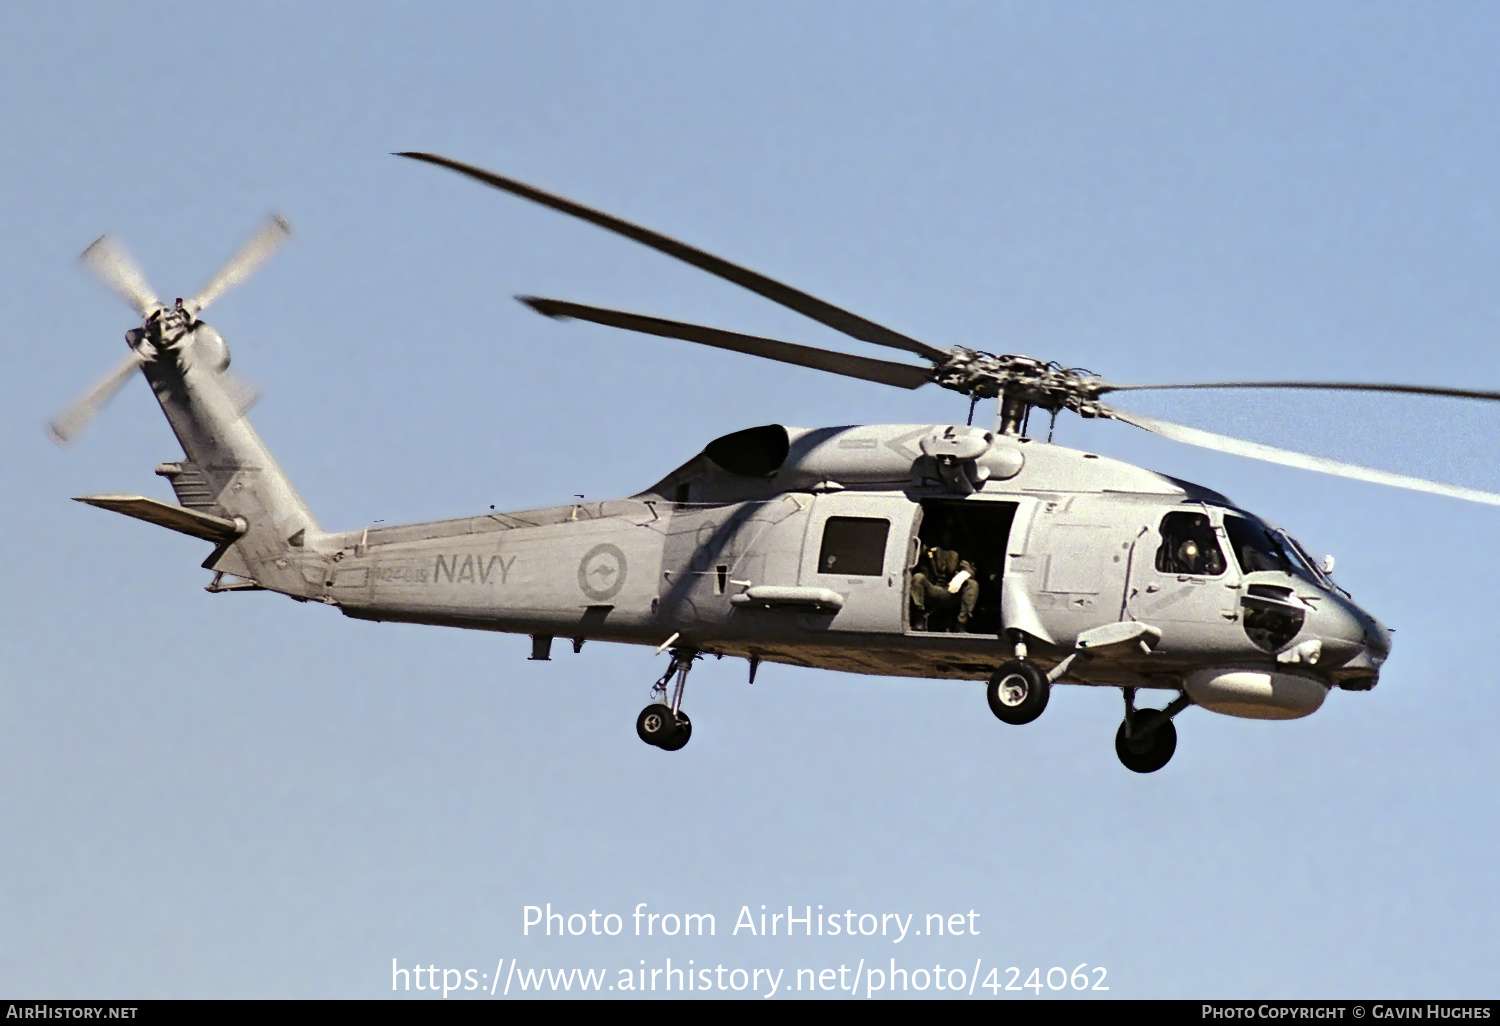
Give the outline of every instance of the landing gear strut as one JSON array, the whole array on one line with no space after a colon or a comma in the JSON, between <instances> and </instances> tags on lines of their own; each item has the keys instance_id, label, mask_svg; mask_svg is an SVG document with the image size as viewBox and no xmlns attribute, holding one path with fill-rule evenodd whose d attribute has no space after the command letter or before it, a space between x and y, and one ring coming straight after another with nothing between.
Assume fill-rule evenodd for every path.
<instances>
[{"instance_id":1,"label":"landing gear strut","mask_svg":"<svg viewBox=\"0 0 1500 1026\"><path fill-rule=\"evenodd\" d=\"M1117 755L1124 766L1137 773L1150 773L1159 770L1169 762L1175 752L1177 737L1172 718L1192 702L1184 693L1165 708L1136 710L1134 704L1135 688L1126 687L1123 691L1126 708L1125 718L1117 731L1115 742Z\"/></svg>"},{"instance_id":2,"label":"landing gear strut","mask_svg":"<svg viewBox=\"0 0 1500 1026\"><path fill-rule=\"evenodd\" d=\"M698 652L687 649L672 649L671 661L666 671L652 687L654 701L639 713L636 725L638 736L645 742L667 751L677 751L686 745L691 736L692 726L689 717L680 709L689 671L694 660L698 658ZM667 702L667 687L675 675L676 681L671 701Z\"/></svg>"}]
</instances>

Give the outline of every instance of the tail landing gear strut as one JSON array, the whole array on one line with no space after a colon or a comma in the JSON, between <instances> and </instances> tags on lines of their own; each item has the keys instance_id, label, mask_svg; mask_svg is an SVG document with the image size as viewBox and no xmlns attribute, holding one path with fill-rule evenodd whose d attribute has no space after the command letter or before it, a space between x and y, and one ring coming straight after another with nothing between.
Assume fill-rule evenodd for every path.
<instances>
[{"instance_id":1,"label":"tail landing gear strut","mask_svg":"<svg viewBox=\"0 0 1500 1026\"><path fill-rule=\"evenodd\" d=\"M690 718L680 710L687 678L693 662L700 656L692 649L674 648L671 652L671 661L666 671L652 687L653 702L642 710L637 719L637 732L642 741L668 751L677 751L686 745L691 736L692 728ZM667 688L675 675L676 681L670 704L667 699Z\"/></svg>"},{"instance_id":2,"label":"tail landing gear strut","mask_svg":"<svg viewBox=\"0 0 1500 1026\"><path fill-rule=\"evenodd\" d=\"M1117 732L1115 743L1117 755L1126 768L1138 773L1150 773L1165 767L1175 752L1177 737L1172 718L1192 703L1185 692L1163 709L1136 709L1134 702L1136 688L1127 687L1122 689L1126 708L1125 717Z\"/></svg>"}]
</instances>

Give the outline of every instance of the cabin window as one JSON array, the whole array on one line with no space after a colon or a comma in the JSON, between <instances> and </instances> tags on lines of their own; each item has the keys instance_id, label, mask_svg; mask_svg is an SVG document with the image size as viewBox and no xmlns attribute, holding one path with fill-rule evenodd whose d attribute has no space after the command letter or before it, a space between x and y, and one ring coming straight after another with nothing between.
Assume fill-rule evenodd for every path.
<instances>
[{"instance_id":1,"label":"cabin window","mask_svg":"<svg viewBox=\"0 0 1500 1026\"><path fill-rule=\"evenodd\" d=\"M830 517L825 524L818 562L818 573L848 576L880 576L884 571L885 553L890 524L886 519L846 517Z\"/></svg>"},{"instance_id":2,"label":"cabin window","mask_svg":"<svg viewBox=\"0 0 1500 1026\"><path fill-rule=\"evenodd\" d=\"M1178 511L1167 514L1163 519L1159 531L1162 540L1156 556L1155 565L1157 570L1163 573L1213 577L1221 575L1226 571L1226 562L1212 524L1206 514L1192 512Z\"/></svg>"}]
</instances>

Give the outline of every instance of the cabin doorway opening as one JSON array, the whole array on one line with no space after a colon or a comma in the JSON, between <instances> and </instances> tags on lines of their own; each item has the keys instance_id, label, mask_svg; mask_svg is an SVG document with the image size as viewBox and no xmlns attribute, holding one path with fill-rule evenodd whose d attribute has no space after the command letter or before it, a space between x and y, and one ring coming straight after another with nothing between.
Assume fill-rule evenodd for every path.
<instances>
[{"instance_id":1,"label":"cabin doorway opening","mask_svg":"<svg viewBox=\"0 0 1500 1026\"><path fill-rule=\"evenodd\" d=\"M915 558L908 570L908 629L913 632L946 633L998 636L1001 630L1001 590L1009 537L1018 503L973 500L923 500Z\"/></svg>"}]
</instances>

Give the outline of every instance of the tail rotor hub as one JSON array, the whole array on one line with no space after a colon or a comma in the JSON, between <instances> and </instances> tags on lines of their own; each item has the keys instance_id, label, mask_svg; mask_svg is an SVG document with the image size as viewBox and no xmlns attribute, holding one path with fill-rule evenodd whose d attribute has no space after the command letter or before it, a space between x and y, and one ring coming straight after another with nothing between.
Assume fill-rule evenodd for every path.
<instances>
[{"instance_id":1,"label":"tail rotor hub","mask_svg":"<svg viewBox=\"0 0 1500 1026\"><path fill-rule=\"evenodd\" d=\"M144 323L145 339L151 343L157 351L163 351L182 348L195 327L196 321L182 306L180 299L176 306L159 308L148 315Z\"/></svg>"}]
</instances>

